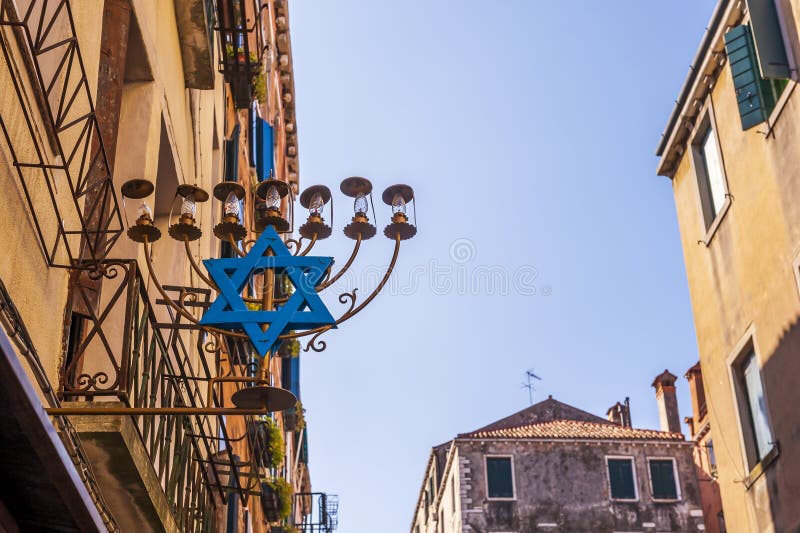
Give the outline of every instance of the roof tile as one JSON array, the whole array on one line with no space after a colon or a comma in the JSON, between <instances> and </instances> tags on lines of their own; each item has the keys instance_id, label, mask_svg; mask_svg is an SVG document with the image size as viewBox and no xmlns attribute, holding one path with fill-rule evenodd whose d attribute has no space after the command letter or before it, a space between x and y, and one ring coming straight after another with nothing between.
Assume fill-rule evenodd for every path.
<instances>
[{"instance_id":1,"label":"roof tile","mask_svg":"<svg viewBox=\"0 0 800 533\"><path fill-rule=\"evenodd\" d=\"M684 434L644 429L638 429L612 424L570 420L556 420L546 422L489 430L481 430L459 435L459 438L491 438L514 439L586 439L609 440L644 440L685 441Z\"/></svg>"}]
</instances>

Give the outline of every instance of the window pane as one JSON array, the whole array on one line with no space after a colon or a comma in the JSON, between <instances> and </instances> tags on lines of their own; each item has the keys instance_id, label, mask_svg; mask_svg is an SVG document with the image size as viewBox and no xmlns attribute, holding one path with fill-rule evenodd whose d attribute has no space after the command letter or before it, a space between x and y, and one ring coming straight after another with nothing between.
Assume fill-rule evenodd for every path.
<instances>
[{"instance_id":1,"label":"window pane","mask_svg":"<svg viewBox=\"0 0 800 533\"><path fill-rule=\"evenodd\" d=\"M743 369L744 386L749 410L751 424L755 442L755 447L757 454L756 460L762 459L771 449L772 436L767 420L766 409L759 367L754 353L751 353L745 361Z\"/></svg>"},{"instance_id":2,"label":"window pane","mask_svg":"<svg viewBox=\"0 0 800 533\"><path fill-rule=\"evenodd\" d=\"M486 464L488 487L488 497L493 498L514 498L513 487L511 460L510 458L489 457L486 460Z\"/></svg>"},{"instance_id":3,"label":"window pane","mask_svg":"<svg viewBox=\"0 0 800 533\"><path fill-rule=\"evenodd\" d=\"M611 498L616 499L627 499L632 500L636 499L636 495L634 483L632 459L609 459L608 464L609 476L611 488Z\"/></svg>"},{"instance_id":4,"label":"window pane","mask_svg":"<svg viewBox=\"0 0 800 533\"><path fill-rule=\"evenodd\" d=\"M678 498L677 488L675 479L673 462L670 460L651 460L649 463L653 489L653 499L668 499L673 500Z\"/></svg>"},{"instance_id":5,"label":"window pane","mask_svg":"<svg viewBox=\"0 0 800 533\"><path fill-rule=\"evenodd\" d=\"M711 219L713 219L723 206L725 199L725 190L722 167L721 157L718 149L716 133L710 126L702 143L703 160L705 164L708 181L710 201L713 211Z\"/></svg>"},{"instance_id":6,"label":"window pane","mask_svg":"<svg viewBox=\"0 0 800 533\"><path fill-rule=\"evenodd\" d=\"M714 451L713 440L710 439L705 447L707 447L709 464L712 469L712 471L716 470L716 461Z\"/></svg>"}]
</instances>

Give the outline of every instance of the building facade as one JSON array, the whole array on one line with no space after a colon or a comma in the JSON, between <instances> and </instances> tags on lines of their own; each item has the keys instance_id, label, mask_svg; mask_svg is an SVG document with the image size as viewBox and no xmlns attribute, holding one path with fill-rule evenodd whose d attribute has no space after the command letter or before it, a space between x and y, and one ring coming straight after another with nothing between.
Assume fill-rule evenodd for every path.
<instances>
[{"instance_id":1,"label":"building facade","mask_svg":"<svg viewBox=\"0 0 800 533\"><path fill-rule=\"evenodd\" d=\"M300 405L268 417L178 414L130 416L113 413L115 408L186 409L222 408L246 383L214 383L221 377L246 378L256 373L257 355L244 343L214 341L189 324L169 303L172 299L193 304L199 316L214 286L197 291L199 258L232 256L236 250L213 233L224 212L200 193L226 181L238 183L251 201L257 184L273 178L297 191L299 169L287 0L0 0L0 215L5 253L0 256L0 412L0 470L5 480L0 495L0 530L282 532L304 522L313 505L308 468L307 434ZM182 243L166 238L146 249L124 236L143 215L167 238L180 216L203 233ZM299 358L290 342L261 373L299 398ZM108 409L108 414L46 416L45 408ZM256 221L242 220L251 229Z\"/></svg>"},{"instance_id":2,"label":"building facade","mask_svg":"<svg viewBox=\"0 0 800 533\"><path fill-rule=\"evenodd\" d=\"M800 208L795 200L800 184L800 153L799 146L800 103L796 89L800 6L791 0L719 1L658 146L658 174L671 178L697 334L704 395L726 525L729 531L800 531L800 439L796 430L800 421L796 407L800 395L791 378L800 370L800 344L798 280L800 276ZM698 411L697 431L703 427Z\"/></svg>"},{"instance_id":3,"label":"building facade","mask_svg":"<svg viewBox=\"0 0 800 533\"><path fill-rule=\"evenodd\" d=\"M716 460L709 413L705 397L701 367L698 362L686 372L685 377L688 381L692 403L692 416L684 419L689 428L690 439L694 444L694 456L705 521L706 531L710 533L723 533L727 531L720 493Z\"/></svg>"},{"instance_id":4,"label":"building facade","mask_svg":"<svg viewBox=\"0 0 800 533\"><path fill-rule=\"evenodd\" d=\"M704 526L691 446L680 433L631 428L629 410L619 409L622 403L609 410L609 421L560 402L551 398L475 431L458 435L454 440L433 448L426 469L411 528L411 533L528 532L543 531L557 532L702 531Z\"/></svg>"}]
</instances>

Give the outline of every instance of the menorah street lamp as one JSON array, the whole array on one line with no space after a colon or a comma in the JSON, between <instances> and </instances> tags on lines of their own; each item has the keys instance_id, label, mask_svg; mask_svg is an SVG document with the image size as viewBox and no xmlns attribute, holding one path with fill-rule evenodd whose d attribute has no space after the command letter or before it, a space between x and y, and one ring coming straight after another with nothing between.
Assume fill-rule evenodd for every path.
<instances>
[{"instance_id":1,"label":"menorah street lamp","mask_svg":"<svg viewBox=\"0 0 800 533\"><path fill-rule=\"evenodd\" d=\"M213 197L220 203L221 219L212 229L215 237L226 243L234 257L204 258L202 268L188 245L203 236L197 221L196 203L207 202L211 195L197 186L184 184L177 188L169 220L168 235L182 244L192 269L198 277L216 296L199 319L192 312L200 287L181 287L177 298L172 297L156 275L151 246L163 236L154 223L152 211L146 200L154 191L151 181L131 179L122 186L122 198L138 202L133 224L129 224L128 238L143 245L145 261L153 284L165 302L195 329L209 335L211 340L204 345L207 352L218 353L229 339L247 341L261 358L256 377L217 377L210 382L209 394L217 383L231 381L251 383L231 396L234 408L106 408L101 411L108 414L264 414L295 406L296 399L290 391L269 385L268 362L284 341L307 338L304 351L323 351L327 346L320 336L350 319L367 306L385 286L397 262L401 243L417 233L414 191L409 185L399 184L386 187L380 199L391 208L391 216L383 234L394 243L392 256L382 278L363 301L358 301L357 288L338 294L338 302L346 308L335 318L319 296L351 269L363 242L377 235L371 181L362 177L349 177L340 184L341 193L353 199L353 216L342 232L355 243L349 257L338 271L333 270L333 257L308 255L317 242L331 236L332 230L325 217L333 223L333 200L330 188L316 184L303 191L299 198L300 205L308 211L307 220L298 228L299 238L290 237L294 227L294 195L286 182L271 178L258 183L249 202L243 186L236 182L221 182L213 189ZM58 414L93 414L94 408L58 408ZM292 289L275 292L278 282ZM413 224L408 217L409 205L413 208ZM251 232L245 225L246 221L252 221Z\"/></svg>"}]
</instances>

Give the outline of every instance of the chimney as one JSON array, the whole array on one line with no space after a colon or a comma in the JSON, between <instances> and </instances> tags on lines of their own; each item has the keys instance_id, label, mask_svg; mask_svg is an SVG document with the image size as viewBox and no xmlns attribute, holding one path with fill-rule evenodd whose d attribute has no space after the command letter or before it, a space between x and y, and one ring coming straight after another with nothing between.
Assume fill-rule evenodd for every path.
<instances>
[{"instance_id":1,"label":"chimney","mask_svg":"<svg viewBox=\"0 0 800 533\"><path fill-rule=\"evenodd\" d=\"M652 385L656 390L656 397L659 410L661 430L677 433L681 433L681 427L675 385L677 377L666 370L654 379Z\"/></svg>"},{"instance_id":2,"label":"chimney","mask_svg":"<svg viewBox=\"0 0 800 533\"><path fill-rule=\"evenodd\" d=\"M618 402L608 409L606 414L609 421L618 425L626 427L631 427L630 410L629 398L626 397L625 404Z\"/></svg>"}]
</instances>

